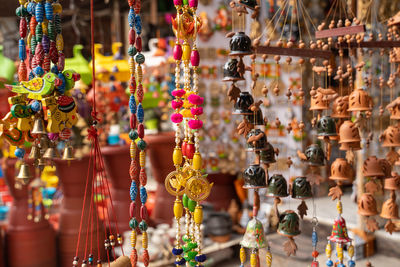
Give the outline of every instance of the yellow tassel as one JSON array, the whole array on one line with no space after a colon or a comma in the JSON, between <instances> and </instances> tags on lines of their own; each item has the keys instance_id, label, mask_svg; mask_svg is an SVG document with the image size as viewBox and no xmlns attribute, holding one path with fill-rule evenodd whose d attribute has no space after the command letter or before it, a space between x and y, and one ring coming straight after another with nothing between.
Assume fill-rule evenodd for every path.
<instances>
[{"instance_id":1,"label":"yellow tassel","mask_svg":"<svg viewBox=\"0 0 400 267\"><path fill-rule=\"evenodd\" d=\"M143 168L145 167L146 159L146 155L144 150L142 150L141 152L140 150L139 159L140 167Z\"/></svg>"},{"instance_id":2,"label":"yellow tassel","mask_svg":"<svg viewBox=\"0 0 400 267\"><path fill-rule=\"evenodd\" d=\"M61 34L57 34L56 39L56 46L58 51L62 51L64 47L64 45L63 36Z\"/></svg>"},{"instance_id":3,"label":"yellow tassel","mask_svg":"<svg viewBox=\"0 0 400 267\"><path fill-rule=\"evenodd\" d=\"M149 248L148 247L148 239L147 232L143 232L142 235L142 247L145 249Z\"/></svg>"},{"instance_id":4,"label":"yellow tassel","mask_svg":"<svg viewBox=\"0 0 400 267\"><path fill-rule=\"evenodd\" d=\"M352 245L351 244L348 248L348 254L351 259L354 255L354 246Z\"/></svg>"},{"instance_id":5,"label":"yellow tassel","mask_svg":"<svg viewBox=\"0 0 400 267\"><path fill-rule=\"evenodd\" d=\"M269 251L267 251L266 256L266 263L267 267L270 267L272 264L272 253Z\"/></svg>"},{"instance_id":6,"label":"yellow tassel","mask_svg":"<svg viewBox=\"0 0 400 267\"><path fill-rule=\"evenodd\" d=\"M175 218L180 219L182 217L183 213L183 205L181 200L177 199L176 199L174 203L174 214Z\"/></svg>"},{"instance_id":7,"label":"yellow tassel","mask_svg":"<svg viewBox=\"0 0 400 267\"><path fill-rule=\"evenodd\" d=\"M251 253L250 262L250 266L252 267L256 267L257 265L257 254L255 253Z\"/></svg>"},{"instance_id":8,"label":"yellow tassel","mask_svg":"<svg viewBox=\"0 0 400 267\"><path fill-rule=\"evenodd\" d=\"M329 242L326 246L325 252L327 257L330 258L331 256L332 248L330 243Z\"/></svg>"},{"instance_id":9,"label":"yellow tassel","mask_svg":"<svg viewBox=\"0 0 400 267\"><path fill-rule=\"evenodd\" d=\"M198 205L195 207L194 216L194 220L196 224L201 224L203 220L203 213L202 206Z\"/></svg>"},{"instance_id":10,"label":"yellow tassel","mask_svg":"<svg viewBox=\"0 0 400 267\"><path fill-rule=\"evenodd\" d=\"M336 247L337 256L339 261L343 261L343 247L339 244L337 244Z\"/></svg>"},{"instance_id":11,"label":"yellow tassel","mask_svg":"<svg viewBox=\"0 0 400 267\"><path fill-rule=\"evenodd\" d=\"M181 148L177 147L175 147L173 154L173 161L175 166L180 166L182 164L183 158Z\"/></svg>"},{"instance_id":12,"label":"yellow tassel","mask_svg":"<svg viewBox=\"0 0 400 267\"><path fill-rule=\"evenodd\" d=\"M200 153L195 153L193 157L193 161L192 166L194 170L200 170L202 166L202 158Z\"/></svg>"},{"instance_id":13,"label":"yellow tassel","mask_svg":"<svg viewBox=\"0 0 400 267\"><path fill-rule=\"evenodd\" d=\"M244 248L242 247L241 246L240 253L240 261L243 265L245 263L246 259L246 253Z\"/></svg>"},{"instance_id":14,"label":"yellow tassel","mask_svg":"<svg viewBox=\"0 0 400 267\"><path fill-rule=\"evenodd\" d=\"M131 160L134 160L136 156L137 145L136 144L133 140L130 145L130 154Z\"/></svg>"}]
</instances>

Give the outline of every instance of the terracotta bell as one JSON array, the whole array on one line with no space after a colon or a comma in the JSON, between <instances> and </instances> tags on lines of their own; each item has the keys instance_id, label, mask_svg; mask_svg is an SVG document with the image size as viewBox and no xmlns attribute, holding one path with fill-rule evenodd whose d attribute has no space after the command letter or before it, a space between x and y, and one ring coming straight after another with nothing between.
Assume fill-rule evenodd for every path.
<instances>
[{"instance_id":1,"label":"terracotta bell","mask_svg":"<svg viewBox=\"0 0 400 267\"><path fill-rule=\"evenodd\" d=\"M238 32L231 38L230 43L230 51L229 55L232 56L242 56L249 55L253 53L251 45L252 45L251 39L243 32Z\"/></svg>"},{"instance_id":2,"label":"terracotta bell","mask_svg":"<svg viewBox=\"0 0 400 267\"><path fill-rule=\"evenodd\" d=\"M339 181L353 181L354 179L354 173L353 169L349 163L348 162L348 161L343 158L337 158L331 165L331 175L328 179Z\"/></svg>"},{"instance_id":3,"label":"terracotta bell","mask_svg":"<svg viewBox=\"0 0 400 267\"><path fill-rule=\"evenodd\" d=\"M389 178L384 179L384 189L387 190L400 190L400 177L397 173L393 173L393 176Z\"/></svg>"},{"instance_id":4,"label":"terracotta bell","mask_svg":"<svg viewBox=\"0 0 400 267\"><path fill-rule=\"evenodd\" d=\"M267 144L267 140L266 135L262 130L258 129L252 129L247 135L246 137L247 141L247 151L261 151L266 149Z\"/></svg>"},{"instance_id":5,"label":"terracotta bell","mask_svg":"<svg viewBox=\"0 0 400 267\"><path fill-rule=\"evenodd\" d=\"M400 146L400 128L396 126L391 125L387 127L383 133L380 138L383 142L382 147L396 147Z\"/></svg>"},{"instance_id":6,"label":"terracotta bell","mask_svg":"<svg viewBox=\"0 0 400 267\"><path fill-rule=\"evenodd\" d=\"M34 121L34 124L31 133L34 134L46 134L46 130L43 119L40 117L36 117Z\"/></svg>"},{"instance_id":7,"label":"terracotta bell","mask_svg":"<svg viewBox=\"0 0 400 267\"><path fill-rule=\"evenodd\" d=\"M307 199L312 197L312 191L311 186L309 182L306 177L302 176L298 176L300 177L296 177L292 185L291 194L292 198L299 199Z\"/></svg>"},{"instance_id":8,"label":"terracotta bell","mask_svg":"<svg viewBox=\"0 0 400 267\"><path fill-rule=\"evenodd\" d=\"M324 95L320 92L317 91L315 95L311 96L311 104L309 110L325 110L329 109L329 100L326 100Z\"/></svg>"},{"instance_id":9,"label":"terracotta bell","mask_svg":"<svg viewBox=\"0 0 400 267\"><path fill-rule=\"evenodd\" d=\"M384 158L380 159L379 158L379 163L384 174L383 178L388 178L392 177L392 166L388 160Z\"/></svg>"},{"instance_id":10,"label":"terracotta bell","mask_svg":"<svg viewBox=\"0 0 400 267\"><path fill-rule=\"evenodd\" d=\"M327 238L332 242L341 243L346 243L351 241L351 240L348 235L346 224L346 223L343 217L339 216L341 217L335 219L334 222L331 234L332 235Z\"/></svg>"},{"instance_id":11,"label":"terracotta bell","mask_svg":"<svg viewBox=\"0 0 400 267\"><path fill-rule=\"evenodd\" d=\"M360 142L351 142L345 143L346 142L342 143L341 144L339 148L341 150L346 151L353 150L351 151L356 151L361 149L361 145Z\"/></svg>"},{"instance_id":12,"label":"terracotta bell","mask_svg":"<svg viewBox=\"0 0 400 267\"><path fill-rule=\"evenodd\" d=\"M275 155L275 151L273 146L268 142L267 142L265 150L262 150L260 153L260 162L266 164L274 163L276 162Z\"/></svg>"},{"instance_id":13,"label":"terracotta bell","mask_svg":"<svg viewBox=\"0 0 400 267\"><path fill-rule=\"evenodd\" d=\"M253 249L259 249L264 248L268 246L267 240L265 238L264 230L263 225L257 218L253 217L253 219L248 222L246 229L246 231L240 244L243 247Z\"/></svg>"},{"instance_id":14,"label":"terracotta bell","mask_svg":"<svg viewBox=\"0 0 400 267\"><path fill-rule=\"evenodd\" d=\"M300 228L299 222L300 220L298 215L292 210L288 210L279 215L279 223L277 232L282 235L289 237L297 236L301 233Z\"/></svg>"},{"instance_id":15,"label":"terracotta bell","mask_svg":"<svg viewBox=\"0 0 400 267\"><path fill-rule=\"evenodd\" d=\"M340 127L339 132L339 143L349 143L360 142L361 140L359 130L357 126L351 121L346 119Z\"/></svg>"},{"instance_id":16,"label":"terracotta bell","mask_svg":"<svg viewBox=\"0 0 400 267\"><path fill-rule=\"evenodd\" d=\"M288 191L287 182L285 178L280 174L275 174L271 176L268 182L268 187L266 196L273 197L287 197L288 195Z\"/></svg>"},{"instance_id":17,"label":"terracotta bell","mask_svg":"<svg viewBox=\"0 0 400 267\"><path fill-rule=\"evenodd\" d=\"M265 170L258 164L251 164L244 172L243 174L244 182L243 188L250 189L263 188L267 187Z\"/></svg>"},{"instance_id":18,"label":"terracotta bell","mask_svg":"<svg viewBox=\"0 0 400 267\"><path fill-rule=\"evenodd\" d=\"M367 216L373 216L378 214L376 201L372 194L368 193L363 193L365 194L362 194L358 202L358 212L360 215Z\"/></svg>"},{"instance_id":19,"label":"terracotta bell","mask_svg":"<svg viewBox=\"0 0 400 267\"><path fill-rule=\"evenodd\" d=\"M307 158L307 162L311 165L316 166L324 166L325 164L325 157L324 152L320 146L316 144L311 144L313 145L308 146L305 151L305 154Z\"/></svg>"},{"instance_id":20,"label":"terracotta bell","mask_svg":"<svg viewBox=\"0 0 400 267\"><path fill-rule=\"evenodd\" d=\"M363 176L368 177L383 177L385 174L382 169L379 159L375 156L370 156L364 161L363 166Z\"/></svg>"},{"instance_id":21,"label":"terracotta bell","mask_svg":"<svg viewBox=\"0 0 400 267\"><path fill-rule=\"evenodd\" d=\"M257 111L253 112L249 115L247 115L247 120L251 123L255 125L265 125L265 124L262 111L261 109L257 109Z\"/></svg>"},{"instance_id":22,"label":"terracotta bell","mask_svg":"<svg viewBox=\"0 0 400 267\"><path fill-rule=\"evenodd\" d=\"M388 109L390 113L390 119L399 120L400 120L400 97L398 97L386 106L386 109Z\"/></svg>"},{"instance_id":23,"label":"terracotta bell","mask_svg":"<svg viewBox=\"0 0 400 267\"><path fill-rule=\"evenodd\" d=\"M223 72L224 76L223 81L226 82L231 81L235 81L244 80L243 76L239 73L238 68L239 61L235 58L230 58L228 62L226 62L223 68Z\"/></svg>"},{"instance_id":24,"label":"terracotta bell","mask_svg":"<svg viewBox=\"0 0 400 267\"><path fill-rule=\"evenodd\" d=\"M396 198L394 196L393 198L391 197L383 203L381 212L380 217L387 219L398 219L399 217L399 208L396 202Z\"/></svg>"},{"instance_id":25,"label":"terracotta bell","mask_svg":"<svg viewBox=\"0 0 400 267\"><path fill-rule=\"evenodd\" d=\"M257 5L258 5L256 0L239 0L238 4L239 2L239 4L251 9L254 10Z\"/></svg>"},{"instance_id":26,"label":"terracotta bell","mask_svg":"<svg viewBox=\"0 0 400 267\"><path fill-rule=\"evenodd\" d=\"M332 117L328 116L322 116L318 121L316 126L317 130L317 135L319 136L326 137L324 136L332 137L337 136L336 128L336 124L334 119Z\"/></svg>"},{"instance_id":27,"label":"terracotta bell","mask_svg":"<svg viewBox=\"0 0 400 267\"><path fill-rule=\"evenodd\" d=\"M336 98L335 98L332 105L332 112L331 117L334 118L349 118L351 115L349 111L348 110L349 103L348 96L340 96Z\"/></svg>"},{"instance_id":28,"label":"terracotta bell","mask_svg":"<svg viewBox=\"0 0 400 267\"><path fill-rule=\"evenodd\" d=\"M373 106L372 98L370 96L367 91L366 91L361 88L359 88L355 90L349 95L349 106L348 111L368 111L372 110Z\"/></svg>"},{"instance_id":29,"label":"terracotta bell","mask_svg":"<svg viewBox=\"0 0 400 267\"><path fill-rule=\"evenodd\" d=\"M244 115L251 115L252 113L253 112L249 109L250 107L254 102L254 100L252 96L249 92L241 92L234 106L234 110L233 114Z\"/></svg>"}]
</instances>

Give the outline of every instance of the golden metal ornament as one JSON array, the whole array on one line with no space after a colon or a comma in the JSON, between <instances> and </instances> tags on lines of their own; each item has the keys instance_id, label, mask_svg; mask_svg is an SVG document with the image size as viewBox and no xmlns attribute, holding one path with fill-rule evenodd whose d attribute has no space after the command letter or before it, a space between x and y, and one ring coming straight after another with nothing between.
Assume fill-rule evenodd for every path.
<instances>
[{"instance_id":1,"label":"golden metal ornament","mask_svg":"<svg viewBox=\"0 0 400 267\"><path fill-rule=\"evenodd\" d=\"M57 151L54 147L51 147L47 148L43 156L44 159L51 160L55 158L58 158L59 156Z\"/></svg>"},{"instance_id":2,"label":"golden metal ornament","mask_svg":"<svg viewBox=\"0 0 400 267\"><path fill-rule=\"evenodd\" d=\"M46 132L43 119L41 117L37 117L34 122L33 128L31 132L33 134L46 134Z\"/></svg>"},{"instance_id":3,"label":"golden metal ornament","mask_svg":"<svg viewBox=\"0 0 400 267\"><path fill-rule=\"evenodd\" d=\"M65 147L64 150L62 158L64 160L74 160L75 158L74 159L73 147L70 145L69 145Z\"/></svg>"},{"instance_id":4,"label":"golden metal ornament","mask_svg":"<svg viewBox=\"0 0 400 267\"><path fill-rule=\"evenodd\" d=\"M17 178L17 182L21 183L23 185L27 185L29 182L31 177L29 167L29 165L25 163L22 163L20 167L19 173L16 178Z\"/></svg>"},{"instance_id":5,"label":"golden metal ornament","mask_svg":"<svg viewBox=\"0 0 400 267\"><path fill-rule=\"evenodd\" d=\"M185 187L187 179L187 178L183 173L183 172L178 171L174 171L170 173L166 176L165 183L165 187L168 193L175 196L180 196L184 194L185 192Z\"/></svg>"},{"instance_id":6,"label":"golden metal ornament","mask_svg":"<svg viewBox=\"0 0 400 267\"><path fill-rule=\"evenodd\" d=\"M199 175L192 177L188 180L186 184L185 191L186 195L191 199L198 202L205 200L209 195L210 194L213 183L210 184L207 179L203 176Z\"/></svg>"},{"instance_id":7,"label":"golden metal ornament","mask_svg":"<svg viewBox=\"0 0 400 267\"><path fill-rule=\"evenodd\" d=\"M184 9L183 13L182 14L177 16L177 18L172 18L172 22L174 34L180 39L192 39L196 36L202 25L201 19L195 15L191 13L188 9ZM196 28L196 33L195 31Z\"/></svg>"},{"instance_id":8,"label":"golden metal ornament","mask_svg":"<svg viewBox=\"0 0 400 267\"><path fill-rule=\"evenodd\" d=\"M36 145L34 146L33 146L28 157L28 159L35 159L35 160L40 158L40 150Z\"/></svg>"}]
</instances>

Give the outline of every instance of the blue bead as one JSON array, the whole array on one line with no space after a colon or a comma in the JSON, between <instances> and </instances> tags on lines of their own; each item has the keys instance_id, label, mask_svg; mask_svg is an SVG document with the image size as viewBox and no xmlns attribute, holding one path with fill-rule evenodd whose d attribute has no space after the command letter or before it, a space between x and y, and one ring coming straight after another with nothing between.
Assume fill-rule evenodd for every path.
<instances>
[{"instance_id":1,"label":"blue bead","mask_svg":"<svg viewBox=\"0 0 400 267\"><path fill-rule=\"evenodd\" d=\"M135 114L137 109L136 102L136 100L134 96L132 94L129 99L129 106L131 114Z\"/></svg>"},{"instance_id":2,"label":"blue bead","mask_svg":"<svg viewBox=\"0 0 400 267\"><path fill-rule=\"evenodd\" d=\"M30 104L30 107L33 112L37 112L41 109L41 105L39 101L36 100L34 101Z\"/></svg>"},{"instance_id":3,"label":"blue bead","mask_svg":"<svg viewBox=\"0 0 400 267\"><path fill-rule=\"evenodd\" d=\"M133 56L137 53L137 50L135 46L131 45L130 45L128 49L128 55L132 57Z\"/></svg>"},{"instance_id":4,"label":"blue bead","mask_svg":"<svg viewBox=\"0 0 400 267\"><path fill-rule=\"evenodd\" d=\"M342 263L340 263L336 266L339 267L344 267L346 266Z\"/></svg>"},{"instance_id":5,"label":"blue bead","mask_svg":"<svg viewBox=\"0 0 400 267\"><path fill-rule=\"evenodd\" d=\"M38 66L34 68L33 71L36 76L40 77L44 75L44 71L42 67L40 66Z\"/></svg>"},{"instance_id":6,"label":"blue bead","mask_svg":"<svg viewBox=\"0 0 400 267\"><path fill-rule=\"evenodd\" d=\"M326 261L326 265L329 267L333 266L333 263L331 259L329 259Z\"/></svg>"},{"instance_id":7,"label":"blue bead","mask_svg":"<svg viewBox=\"0 0 400 267\"><path fill-rule=\"evenodd\" d=\"M14 155L19 158L21 159L23 158L25 154L25 150L21 148L17 148L14 152Z\"/></svg>"},{"instance_id":8,"label":"blue bead","mask_svg":"<svg viewBox=\"0 0 400 267\"><path fill-rule=\"evenodd\" d=\"M24 39L20 39L19 42L19 57L21 61L24 61L26 58L26 48Z\"/></svg>"},{"instance_id":9,"label":"blue bead","mask_svg":"<svg viewBox=\"0 0 400 267\"><path fill-rule=\"evenodd\" d=\"M176 256L181 255L183 253L183 249L179 248L173 248L172 250L172 254Z\"/></svg>"},{"instance_id":10,"label":"blue bead","mask_svg":"<svg viewBox=\"0 0 400 267\"><path fill-rule=\"evenodd\" d=\"M36 6L36 3L34 2L29 2L27 6L27 10L29 14L34 15Z\"/></svg>"},{"instance_id":11,"label":"blue bead","mask_svg":"<svg viewBox=\"0 0 400 267\"><path fill-rule=\"evenodd\" d=\"M132 7L129 11L128 17L128 21L130 28L133 28L135 24L135 17L136 15L133 8Z\"/></svg>"},{"instance_id":12,"label":"blue bead","mask_svg":"<svg viewBox=\"0 0 400 267\"><path fill-rule=\"evenodd\" d=\"M353 260L349 260L348 263L348 267L355 267L356 264L355 263Z\"/></svg>"},{"instance_id":13,"label":"blue bead","mask_svg":"<svg viewBox=\"0 0 400 267\"><path fill-rule=\"evenodd\" d=\"M200 254L195 256L195 260L198 262L205 262L207 258L205 254Z\"/></svg>"},{"instance_id":14,"label":"blue bead","mask_svg":"<svg viewBox=\"0 0 400 267\"><path fill-rule=\"evenodd\" d=\"M51 68L51 72L55 74L59 74L57 73L59 72L58 69L57 65L53 65Z\"/></svg>"},{"instance_id":15,"label":"blue bead","mask_svg":"<svg viewBox=\"0 0 400 267\"><path fill-rule=\"evenodd\" d=\"M140 189L140 199L142 204L145 204L147 200L147 192L145 187L143 186L141 186Z\"/></svg>"},{"instance_id":16,"label":"blue bead","mask_svg":"<svg viewBox=\"0 0 400 267\"><path fill-rule=\"evenodd\" d=\"M132 180L130 189L130 193L131 201L135 201L136 197L138 192L136 182L133 180Z\"/></svg>"},{"instance_id":17,"label":"blue bead","mask_svg":"<svg viewBox=\"0 0 400 267\"><path fill-rule=\"evenodd\" d=\"M141 103L140 102L137 108L137 116L139 123L143 123L144 119L144 111L143 107Z\"/></svg>"},{"instance_id":18,"label":"blue bead","mask_svg":"<svg viewBox=\"0 0 400 267\"><path fill-rule=\"evenodd\" d=\"M65 87L66 81L64 76L63 73L59 72L58 74L58 78L61 79L62 83L61 85L56 88L58 92L60 92L62 95L65 91Z\"/></svg>"},{"instance_id":19,"label":"blue bead","mask_svg":"<svg viewBox=\"0 0 400 267\"><path fill-rule=\"evenodd\" d=\"M145 57L142 53L138 53L137 55L136 53L134 60L135 58L136 63L141 64L143 64L145 61Z\"/></svg>"},{"instance_id":20,"label":"blue bead","mask_svg":"<svg viewBox=\"0 0 400 267\"><path fill-rule=\"evenodd\" d=\"M175 261L175 265L182 265L180 266L185 265L186 261L183 257L181 260L177 261Z\"/></svg>"},{"instance_id":21,"label":"blue bead","mask_svg":"<svg viewBox=\"0 0 400 267\"><path fill-rule=\"evenodd\" d=\"M135 26L136 34L139 35L141 34L142 28L142 24L140 15L136 15L135 18Z\"/></svg>"},{"instance_id":22,"label":"blue bead","mask_svg":"<svg viewBox=\"0 0 400 267\"><path fill-rule=\"evenodd\" d=\"M316 246L316 245L318 241L318 237L316 232L314 230L312 233L312 245L315 246Z\"/></svg>"},{"instance_id":23,"label":"blue bead","mask_svg":"<svg viewBox=\"0 0 400 267\"><path fill-rule=\"evenodd\" d=\"M34 71L31 71L28 76L29 76L28 79L29 80L33 79L34 77L35 79L35 76L33 72Z\"/></svg>"},{"instance_id":24,"label":"blue bead","mask_svg":"<svg viewBox=\"0 0 400 267\"><path fill-rule=\"evenodd\" d=\"M46 2L44 8L45 6L45 11L46 19L48 20L52 20L53 18L53 8L51 3L50 2Z\"/></svg>"},{"instance_id":25,"label":"blue bead","mask_svg":"<svg viewBox=\"0 0 400 267\"><path fill-rule=\"evenodd\" d=\"M44 6L42 2L40 2L36 4L35 13L36 20L38 23L42 23L44 18Z\"/></svg>"}]
</instances>

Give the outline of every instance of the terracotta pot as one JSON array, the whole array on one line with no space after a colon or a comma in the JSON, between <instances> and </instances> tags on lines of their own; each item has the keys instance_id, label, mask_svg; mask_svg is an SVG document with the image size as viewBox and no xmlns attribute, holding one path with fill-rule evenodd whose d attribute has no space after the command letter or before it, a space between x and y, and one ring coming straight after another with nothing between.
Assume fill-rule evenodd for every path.
<instances>
[{"instance_id":1,"label":"terracotta pot","mask_svg":"<svg viewBox=\"0 0 400 267\"><path fill-rule=\"evenodd\" d=\"M175 137L173 132L167 132L154 135L146 135L145 140L147 143L147 153L151 166L151 172L157 183L157 187L155 197L155 204L151 216L152 221L157 224L162 223L172 224L173 212L172 208L175 197L169 194L166 190L164 185L164 181L167 175L175 169L172 160L172 155L175 144Z\"/></svg>"},{"instance_id":2,"label":"terracotta pot","mask_svg":"<svg viewBox=\"0 0 400 267\"><path fill-rule=\"evenodd\" d=\"M77 244L80 222L81 215L85 191L86 179L88 175L89 157L85 156L80 160L74 160L69 162L61 160L56 160L55 163L61 187L63 191L63 199L61 204L58 239L58 244L59 266L64 267L70 267L74 258ZM96 239L97 231L99 231L100 243L101 248L100 249L104 259L105 250L104 249L104 231L101 220L99 222L100 226L98 228L95 222L93 228L89 230L89 239L92 232L96 242L93 242L93 254L97 255L98 248ZM87 220L83 220L81 236L78 257L82 260L84 256L84 249L87 231ZM91 190L91 180L89 180L87 197L85 205L85 212L89 211ZM92 177L92 172L91 170L88 177Z\"/></svg>"},{"instance_id":3,"label":"terracotta pot","mask_svg":"<svg viewBox=\"0 0 400 267\"><path fill-rule=\"evenodd\" d=\"M129 192L131 184L131 180L129 174L129 170L131 161L129 145L125 146L108 146L102 148L102 152L108 177L112 184L110 191L116 217L118 224L118 228L121 235L125 231L129 231L129 219L130 221L129 213L130 201L131 203ZM117 227L115 218L112 211L111 202L109 202L109 209L111 228L114 234ZM140 194L137 194L136 202L135 215L136 218L140 218Z\"/></svg>"},{"instance_id":4,"label":"terracotta pot","mask_svg":"<svg viewBox=\"0 0 400 267\"><path fill-rule=\"evenodd\" d=\"M15 178L17 171L15 168L16 159L7 159L5 164L3 164L4 170L4 176L9 187L9 190L13 198L12 205L9 214L9 224L6 232L5 239L6 248L5 255L9 267L53 267L57 265L56 250L56 238L54 230L47 220L43 219L37 223L32 220L27 220L28 210L27 200L28 198L28 191L26 185L19 189L14 188Z\"/></svg>"},{"instance_id":5,"label":"terracotta pot","mask_svg":"<svg viewBox=\"0 0 400 267\"><path fill-rule=\"evenodd\" d=\"M214 183L209 196L206 200L206 202L212 203L215 210L219 211L222 210L228 210L230 204L232 199L237 199L234 183L235 179L236 179L236 175L232 175L227 173L226 174L220 173L213 174L209 174L207 178L210 183Z\"/></svg>"}]
</instances>

